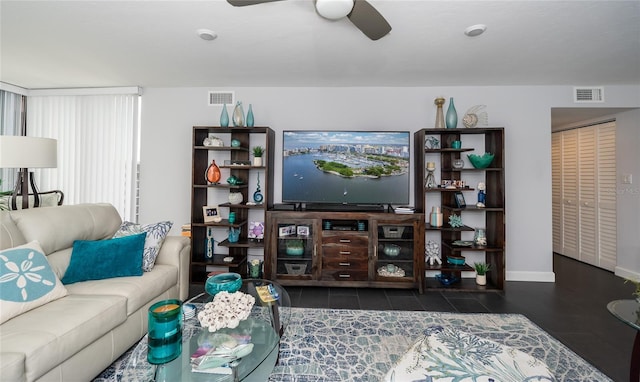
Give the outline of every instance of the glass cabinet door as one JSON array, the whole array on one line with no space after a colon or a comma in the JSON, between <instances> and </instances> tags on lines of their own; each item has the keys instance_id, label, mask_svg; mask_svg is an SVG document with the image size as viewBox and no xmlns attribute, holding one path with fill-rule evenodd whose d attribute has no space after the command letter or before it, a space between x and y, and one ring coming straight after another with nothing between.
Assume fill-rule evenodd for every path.
<instances>
[{"instance_id":1,"label":"glass cabinet door","mask_svg":"<svg viewBox=\"0 0 640 382\"><path fill-rule=\"evenodd\" d=\"M395 280L404 282L410 280L414 280L414 228L412 224L393 224L379 223L377 227L377 246L376 255L373 260L375 264L374 268L376 280L391 282Z\"/></svg>"},{"instance_id":2,"label":"glass cabinet door","mask_svg":"<svg viewBox=\"0 0 640 382\"><path fill-rule=\"evenodd\" d=\"M296 219L284 221L278 220L276 222L277 235L276 258L276 273L278 278L283 279L312 279L317 267L315 263L317 256L315 220Z\"/></svg>"}]
</instances>

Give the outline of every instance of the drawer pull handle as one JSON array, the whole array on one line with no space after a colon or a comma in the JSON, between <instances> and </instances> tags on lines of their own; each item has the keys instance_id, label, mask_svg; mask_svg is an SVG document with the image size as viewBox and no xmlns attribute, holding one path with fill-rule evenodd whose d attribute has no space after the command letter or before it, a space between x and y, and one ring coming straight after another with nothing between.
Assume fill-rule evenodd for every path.
<instances>
[{"instance_id":1,"label":"drawer pull handle","mask_svg":"<svg viewBox=\"0 0 640 382\"><path fill-rule=\"evenodd\" d=\"M351 243L351 240L349 239L340 239L339 242L342 243Z\"/></svg>"},{"instance_id":2,"label":"drawer pull handle","mask_svg":"<svg viewBox=\"0 0 640 382\"><path fill-rule=\"evenodd\" d=\"M349 255L352 253L349 251L340 251L339 253L342 255Z\"/></svg>"},{"instance_id":3,"label":"drawer pull handle","mask_svg":"<svg viewBox=\"0 0 640 382\"><path fill-rule=\"evenodd\" d=\"M348 262L340 262L339 265L342 266L350 266L350 263Z\"/></svg>"},{"instance_id":4,"label":"drawer pull handle","mask_svg":"<svg viewBox=\"0 0 640 382\"><path fill-rule=\"evenodd\" d=\"M348 274L340 274L339 277L342 278L349 278L352 276Z\"/></svg>"}]
</instances>

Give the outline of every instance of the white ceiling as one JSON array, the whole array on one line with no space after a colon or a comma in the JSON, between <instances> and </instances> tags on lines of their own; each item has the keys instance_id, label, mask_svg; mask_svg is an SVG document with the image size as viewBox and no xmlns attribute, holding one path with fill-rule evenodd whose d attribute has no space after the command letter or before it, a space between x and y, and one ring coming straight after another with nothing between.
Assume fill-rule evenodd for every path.
<instances>
[{"instance_id":1,"label":"white ceiling","mask_svg":"<svg viewBox=\"0 0 640 382\"><path fill-rule=\"evenodd\" d=\"M289 0L244 7L233 7L223 0L179 1L2 1L0 5L1 37L0 81L26 88L97 87L120 86L163 87L230 86L391 86L588 85L640 84L640 1L579 1L490 1L369 0L394 28L390 34L377 41L371 41L347 19L329 21L315 14L313 0ZM488 26L486 33L471 39L463 34L464 28L480 22ZM220 36L214 41L202 41L195 32L200 28L210 28Z\"/></svg>"}]
</instances>

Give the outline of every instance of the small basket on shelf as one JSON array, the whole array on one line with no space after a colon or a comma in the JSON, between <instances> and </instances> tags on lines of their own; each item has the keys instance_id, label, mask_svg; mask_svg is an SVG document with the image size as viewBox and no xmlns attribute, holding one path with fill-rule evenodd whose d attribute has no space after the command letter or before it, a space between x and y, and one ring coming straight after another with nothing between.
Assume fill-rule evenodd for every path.
<instances>
[{"instance_id":1,"label":"small basket on shelf","mask_svg":"<svg viewBox=\"0 0 640 382\"><path fill-rule=\"evenodd\" d=\"M383 230L384 238L398 239L402 237L405 227L401 226L382 226Z\"/></svg>"},{"instance_id":2,"label":"small basket on shelf","mask_svg":"<svg viewBox=\"0 0 640 382\"><path fill-rule=\"evenodd\" d=\"M301 264L285 263L285 267L287 271L287 274L292 275L304 275L306 271L307 265L308 264L303 263Z\"/></svg>"}]
</instances>

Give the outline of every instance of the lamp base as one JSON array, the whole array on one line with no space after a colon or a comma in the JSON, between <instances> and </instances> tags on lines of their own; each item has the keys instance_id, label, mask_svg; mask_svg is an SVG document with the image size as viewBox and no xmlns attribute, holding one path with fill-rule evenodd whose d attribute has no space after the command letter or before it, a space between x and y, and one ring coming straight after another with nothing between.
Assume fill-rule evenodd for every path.
<instances>
[{"instance_id":1,"label":"lamp base","mask_svg":"<svg viewBox=\"0 0 640 382\"><path fill-rule=\"evenodd\" d=\"M37 188L35 184L33 172L29 172L27 168L21 168L18 174L18 179L12 195L11 202L11 207L13 210L17 210L17 197L22 195L22 209L26 209L29 208L29 185L30 183L34 198L34 203L33 207L35 208L40 206L40 199Z\"/></svg>"}]
</instances>

